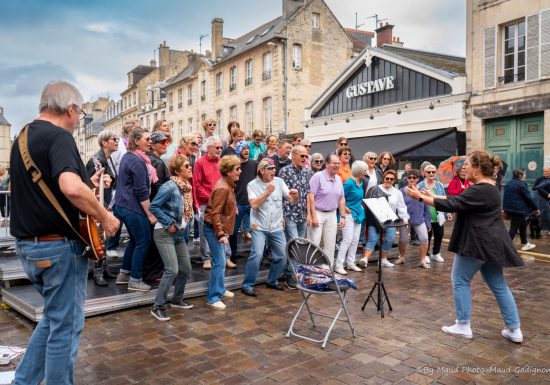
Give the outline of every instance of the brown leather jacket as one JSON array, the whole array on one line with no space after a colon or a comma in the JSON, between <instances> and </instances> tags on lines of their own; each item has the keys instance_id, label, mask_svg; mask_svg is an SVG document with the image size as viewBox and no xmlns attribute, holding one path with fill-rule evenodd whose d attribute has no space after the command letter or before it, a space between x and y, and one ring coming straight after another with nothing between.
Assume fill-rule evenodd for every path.
<instances>
[{"instance_id":1,"label":"brown leather jacket","mask_svg":"<svg viewBox=\"0 0 550 385\"><path fill-rule=\"evenodd\" d=\"M205 211L205 222L212 225L215 233L219 240L224 236L232 234L234 226L237 210L236 198L234 192L235 183L234 183L226 176L222 176L222 178L217 181L212 191L207 205Z\"/></svg>"}]
</instances>

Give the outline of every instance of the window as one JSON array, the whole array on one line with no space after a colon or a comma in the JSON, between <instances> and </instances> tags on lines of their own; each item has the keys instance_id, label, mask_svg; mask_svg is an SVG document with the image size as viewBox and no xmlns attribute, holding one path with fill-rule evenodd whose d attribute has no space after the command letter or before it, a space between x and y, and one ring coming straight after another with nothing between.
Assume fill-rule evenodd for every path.
<instances>
[{"instance_id":1,"label":"window","mask_svg":"<svg viewBox=\"0 0 550 385\"><path fill-rule=\"evenodd\" d=\"M178 123L178 129L179 137L182 137L184 135L183 128L183 120L179 120Z\"/></svg>"},{"instance_id":2,"label":"window","mask_svg":"<svg viewBox=\"0 0 550 385\"><path fill-rule=\"evenodd\" d=\"M252 84L253 70L253 64L252 59L248 59L245 63L245 74L246 72L245 86L248 86Z\"/></svg>"},{"instance_id":3,"label":"window","mask_svg":"<svg viewBox=\"0 0 550 385\"><path fill-rule=\"evenodd\" d=\"M302 46L299 44L294 44L293 47L293 52L292 57L293 61L293 65L292 65L294 69L301 69L302 63Z\"/></svg>"},{"instance_id":4,"label":"window","mask_svg":"<svg viewBox=\"0 0 550 385\"><path fill-rule=\"evenodd\" d=\"M237 70L236 66L234 66L230 68L230 86L229 90L233 92L236 88L237 76Z\"/></svg>"},{"instance_id":5,"label":"window","mask_svg":"<svg viewBox=\"0 0 550 385\"><path fill-rule=\"evenodd\" d=\"M201 101L205 101L206 97L206 80L202 80L201 83Z\"/></svg>"},{"instance_id":6,"label":"window","mask_svg":"<svg viewBox=\"0 0 550 385\"><path fill-rule=\"evenodd\" d=\"M312 15L312 27L315 29L319 29L320 27L320 14L318 13L313 12Z\"/></svg>"},{"instance_id":7,"label":"window","mask_svg":"<svg viewBox=\"0 0 550 385\"><path fill-rule=\"evenodd\" d=\"M271 52L266 52L263 56L263 69L262 80L269 80L271 79L272 61L272 56Z\"/></svg>"},{"instance_id":8,"label":"window","mask_svg":"<svg viewBox=\"0 0 550 385\"><path fill-rule=\"evenodd\" d=\"M189 118L188 119L188 131L189 133L193 131L193 118L191 117Z\"/></svg>"},{"instance_id":9,"label":"window","mask_svg":"<svg viewBox=\"0 0 550 385\"><path fill-rule=\"evenodd\" d=\"M147 115L146 118L146 122L145 126L146 128L150 128L151 127L150 120L150 115Z\"/></svg>"},{"instance_id":10,"label":"window","mask_svg":"<svg viewBox=\"0 0 550 385\"><path fill-rule=\"evenodd\" d=\"M221 109L216 111L216 116L217 126L218 136L221 131L221 129L223 126L223 118L222 111Z\"/></svg>"},{"instance_id":11,"label":"window","mask_svg":"<svg viewBox=\"0 0 550 385\"><path fill-rule=\"evenodd\" d=\"M156 122L158 119L158 113L154 113L153 122ZM149 127L147 128L151 128L153 127Z\"/></svg>"},{"instance_id":12,"label":"window","mask_svg":"<svg viewBox=\"0 0 550 385\"><path fill-rule=\"evenodd\" d=\"M181 109L183 105L183 89L181 88L179 88L177 92L178 92L178 97L177 95L178 101L178 109Z\"/></svg>"},{"instance_id":13,"label":"window","mask_svg":"<svg viewBox=\"0 0 550 385\"><path fill-rule=\"evenodd\" d=\"M133 105L137 105L137 92L134 92L133 95Z\"/></svg>"},{"instance_id":14,"label":"window","mask_svg":"<svg viewBox=\"0 0 550 385\"><path fill-rule=\"evenodd\" d=\"M272 131L272 99L273 98L270 97L263 99L263 119L264 129L266 133L271 133Z\"/></svg>"},{"instance_id":15,"label":"window","mask_svg":"<svg viewBox=\"0 0 550 385\"><path fill-rule=\"evenodd\" d=\"M234 106L230 107L230 120L238 121L237 116L237 106Z\"/></svg>"},{"instance_id":16,"label":"window","mask_svg":"<svg viewBox=\"0 0 550 385\"><path fill-rule=\"evenodd\" d=\"M250 133L252 133L253 129L254 129L253 124L253 101L252 103L251 101L246 103L245 107L246 111L246 131Z\"/></svg>"},{"instance_id":17,"label":"window","mask_svg":"<svg viewBox=\"0 0 550 385\"><path fill-rule=\"evenodd\" d=\"M187 94L188 92L188 98L187 103L188 105L192 105L192 85L188 85L187 90L188 90Z\"/></svg>"},{"instance_id":18,"label":"window","mask_svg":"<svg viewBox=\"0 0 550 385\"><path fill-rule=\"evenodd\" d=\"M217 96L221 95L222 91L222 74L223 73L220 72L216 73L216 94Z\"/></svg>"},{"instance_id":19,"label":"window","mask_svg":"<svg viewBox=\"0 0 550 385\"><path fill-rule=\"evenodd\" d=\"M525 80L525 21L523 20L514 24L506 25L503 30L503 77L502 79L505 84Z\"/></svg>"},{"instance_id":20,"label":"window","mask_svg":"<svg viewBox=\"0 0 550 385\"><path fill-rule=\"evenodd\" d=\"M174 97L173 92L170 92L168 95L168 99L169 111L173 111L174 108L173 103L174 105Z\"/></svg>"}]
</instances>

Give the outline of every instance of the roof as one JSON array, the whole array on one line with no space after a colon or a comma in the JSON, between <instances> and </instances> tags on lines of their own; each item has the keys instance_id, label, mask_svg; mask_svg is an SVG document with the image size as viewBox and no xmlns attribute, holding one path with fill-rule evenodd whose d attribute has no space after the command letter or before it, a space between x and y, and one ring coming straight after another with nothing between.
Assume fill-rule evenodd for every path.
<instances>
[{"instance_id":1,"label":"roof","mask_svg":"<svg viewBox=\"0 0 550 385\"><path fill-rule=\"evenodd\" d=\"M382 50L387 53L394 54L403 59L407 59L425 66L430 67L430 69L439 70L444 72L452 77L461 76L466 76L465 63L465 58L451 55L426 51L418 50L385 44L382 46Z\"/></svg>"},{"instance_id":2,"label":"roof","mask_svg":"<svg viewBox=\"0 0 550 385\"><path fill-rule=\"evenodd\" d=\"M291 17L287 18L280 16L262 25L238 38L231 40L231 44L225 44L223 49L228 48L228 53L219 60L215 65L217 65L235 57L276 37L279 32L283 29Z\"/></svg>"},{"instance_id":3,"label":"roof","mask_svg":"<svg viewBox=\"0 0 550 385\"><path fill-rule=\"evenodd\" d=\"M133 69L128 72L129 73L137 73L141 74L146 75L153 71L156 67L144 65L138 65Z\"/></svg>"},{"instance_id":4,"label":"roof","mask_svg":"<svg viewBox=\"0 0 550 385\"><path fill-rule=\"evenodd\" d=\"M0 124L5 125L10 125L11 127L11 124L7 121L5 117L4 117L2 112L0 112Z\"/></svg>"},{"instance_id":5,"label":"roof","mask_svg":"<svg viewBox=\"0 0 550 385\"><path fill-rule=\"evenodd\" d=\"M174 84L182 81L192 76L197 68L198 68L201 62L211 66L211 62L204 58L197 58L190 61L188 65L179 73L175 76L171 78L166 81L166 85L161 88L165 88Z\"/></svg>"},{"instance_id":6,"label":"roof","mask_svg":"<svg viewBox=\"0 0 550 385\"><path fill-rule=\"evenodd\" d=\"M357 30L359 29L344 28L346 32L351 39L353 44L353 50L356 52L360 52L364 50L368 46L372 46L372 38L374 37L374 33L369 31Z\"/></svg>"}]
</instances>

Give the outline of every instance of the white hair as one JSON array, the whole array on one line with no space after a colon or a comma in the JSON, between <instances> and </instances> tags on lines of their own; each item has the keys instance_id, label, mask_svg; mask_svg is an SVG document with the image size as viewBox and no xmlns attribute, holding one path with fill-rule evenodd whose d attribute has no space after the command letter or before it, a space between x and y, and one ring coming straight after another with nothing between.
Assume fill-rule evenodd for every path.
<instances>
[{"instance_id":1,"label":"white hair","mask_svg":"<svg viewBox=\"0 0 550 385\"><path fill-rule=\"evenodd\" d=\"M205 146L208 147L213 146L217 141L221 142L221 141L220 137L216 135L212 135L207 138L205 142Z\"/></svg>"},{"instance_id":2,"label":"white hair","mask_svg":"<svg viewBox=\"0 0 550 385\"><path fill-rule=\"evenodd\" d=\"M57 114L65 113L72 105L82 108L83 100L82 96L76 87L65 81L55 81L47 84L44 88L41 97L39 108L39 112L48 111Z\"/></svg>"},{"instance_id":3,"label":"white hair","mask_svg":"<svg viewBox=\"0 0 550 385\"><path fill-rule=\"evenodd\" d=\"M357 177L363 177L368 168L368 166L365 162L361 160L358 160L352 163L351 170L352 176Z\"/></svg>"}]
</instances>

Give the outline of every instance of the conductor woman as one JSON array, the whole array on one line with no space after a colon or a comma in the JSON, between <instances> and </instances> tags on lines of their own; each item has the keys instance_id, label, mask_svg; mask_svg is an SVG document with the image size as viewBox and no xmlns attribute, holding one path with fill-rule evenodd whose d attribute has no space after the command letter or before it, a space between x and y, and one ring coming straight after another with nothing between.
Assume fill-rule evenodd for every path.
<instances>
[{"instance_id":1,"label":"conductor woman","mask_svg":"<svg viewBox=\"0 0 550 385\"><path fill-rule=\"evenodd\" d=\"M518 344L523 341L519 316L515 301L503 273L503 267L513 267L524 265L508 235L502 218L500 194L492 175L495 166L500 166L500 159L490 158L488 152L476 151L469 155L465 162L466 177L474 184L460 195L444 197L435 195L427 191L420 191L415 187L407 187L406 191L410 197L433 206L439 211L458 213L448 249L457 254L454 260L451 276L457 319L454 325L442 327L442 331L448 334L470 339L473 337L470 325L471 299L470 283L479 270L483 278L492 291L498 303L505 325L502 336Z\"/></svg>"}]
</instances>

